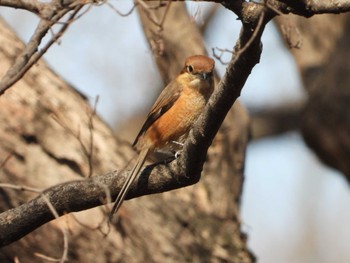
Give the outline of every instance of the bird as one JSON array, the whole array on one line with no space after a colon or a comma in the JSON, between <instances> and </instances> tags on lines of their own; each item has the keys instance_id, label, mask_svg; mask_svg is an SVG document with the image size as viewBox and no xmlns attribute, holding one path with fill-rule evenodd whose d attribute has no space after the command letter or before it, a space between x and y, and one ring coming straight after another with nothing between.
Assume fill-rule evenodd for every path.
<instances>
[{"instance_id":1,"label":"bird","mask_svg":"<svg viewBox=\"0 0 350 263\"><path fill-rule=\"evenodd\" d=\"M130 188L140 171L147 158L153 153L157 151L173 151L182 146L194 122L200 115L214 90L214 79L213 75L215 64L214 60L207 56L201 55L194 55L187 58L183 68L179 75L166 86L162 91L152 107L147 117L132 146L136 149L139 154L134 166L125 181L116 199L113 207L110 213L110 219L112 219L114 213L116 213L122 204Z\"/></svg>"}]
</instances>

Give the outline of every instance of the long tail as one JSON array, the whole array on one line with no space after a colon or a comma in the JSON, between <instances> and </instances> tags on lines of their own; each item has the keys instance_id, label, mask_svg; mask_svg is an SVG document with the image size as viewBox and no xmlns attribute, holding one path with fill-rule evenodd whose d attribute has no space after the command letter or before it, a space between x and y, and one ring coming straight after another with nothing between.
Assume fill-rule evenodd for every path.
<instances>
[{"instance_id":1,"label":"long tail","mask_svg":"<svg viewBox=\"0 0 350 263\"><path fill-rule=\"evenodd\" d=\"M110 221L112 218L114 213L116 213L122 204L125 198L126 194L127 194L132 183L133 183L142 167L145 161L149 151L149 148L144 148L146 149L142 149L132 170L130 174L126 179L115 201L114 205L110 214Z\"/></svg>"}]
</instances>

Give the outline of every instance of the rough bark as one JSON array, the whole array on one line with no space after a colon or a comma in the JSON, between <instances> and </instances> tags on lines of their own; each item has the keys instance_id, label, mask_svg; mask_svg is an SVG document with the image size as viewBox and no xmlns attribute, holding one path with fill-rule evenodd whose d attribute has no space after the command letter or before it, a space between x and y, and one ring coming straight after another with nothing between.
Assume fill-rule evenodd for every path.
<instances>
[{"instance_id":1,"label":"rough bark","mask_svg":"<svg viewBox=\"0 0 350 263\"><path fill-rule=\"evenodd\" d=\"M91 174L105 173L123 165L132 155L129 145L124 145L114 138L111 130L97 117L92 114L92 109L87 103L84 97L67 84L50 70L45 63L41 61L35 65L25 77L0 97L0 106L1 110L0 119L0 183L7 183L30 186L39 189L44 189L56 184L73 180L80 180ZM15 257L19 258L20 262L37 262L42 261L33 254L37 252L53 257L60 258L63 250L63 240L58 221L53 221L18 241L0 250L0 262L13 262ZM116 241L110 237L105 238L97 231L93 231L79 226L70 215L59 221L64 224L68 221L71 232L69 239L69 256L70 262L91 262L95 261L105 262L112 259L111 253L114 249ZM13 62L19 51L23 49L23 45L3 21L1 21L0 30L0 63L1 77ZM0 188L0 211L2 212L26 202L38 194L25 191L20 191L4 188ZM90 216L91 224L95 224L104 216L99 209L92 211L87 211L85 216ZM91 137L91 132L93 137L92 153L91 157L92 171L89 167L89 155L84 152L85 147L90 153ZM89 129L91 116L94 129ZM101 251L101 253L92 253L92 251Z\"/></svg>"},{"instance_id":2,"label":"rough bark","mask_svg":"<svg viewBox=\"0 0 350 263\"><path fill-rule=\"evenodd\" d=\"M313 17L309 19L295 16L281 17L277 17L277 23L286 29L291 33L286 35L288 42L293 44L299 41L301 45L300 49L292 49L291 51L300 70L304 86L308 94L308 99L302 114L301 131L306 142L324 163L340 171L350 180L350 163L348 159L350 152L350 126L349 111L350 93L349 89L350 81L350 76L349 72L350 64L350 55L348 51L350 44L350 37L348 33L350 28L350 17L347 13L342 15L325 15Z\"/></svg>"}]
</instances>

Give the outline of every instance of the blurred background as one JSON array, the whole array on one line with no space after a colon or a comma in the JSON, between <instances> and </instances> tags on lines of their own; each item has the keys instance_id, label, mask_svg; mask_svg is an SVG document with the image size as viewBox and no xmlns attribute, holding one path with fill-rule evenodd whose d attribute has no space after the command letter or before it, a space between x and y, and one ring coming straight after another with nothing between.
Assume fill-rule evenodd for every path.
<instances>
[{"instance_id":1,"label":"blurred background","mask_svg":"<svg viewBox=\"0 0 350 263\"><path fill-rule=\"evenodd\" d=\"M275 136L270 136L252 140L247 149L244 190L242 198L242 230L248 234L248 245L261 263L286 262L311 263L350 262L350 229L346 226L350 219L350 194L347 183L341 174L323 165L314 154L305 144L299 132L294 130ZM126 17L120 15L107 5L92 8L70 27L58 44L53 46L45 55L45 59L58 74L87 96L92 103L99 97L97 108L99 115L116 130L122 133L129 133L125 122L134 116L144 115L156 97L158 88L163 85L140 26L136 10ZM261 61L254 69L243 90L240 100L252 113L304 101L306 95L291 53L285 46L274 24L270 22L263 35L263 51ZM208 52L212 57L212 48L217 47L231 49L239 35L240 23L232 12L220 7L208 24L204 35L207 45ZM1 8L0 13L18 34L24 42L28 41L39 20L33 15L23 11L6 8ZM205 14L213 5L204 3L188 3L188 9L193 18L199 25L203 25ZM133 7L132 1L110 1L119 12L126 13ZM221 77L225 71L225 66L216 59L216 68ZM225 54L221 59L228 62L231 54Z\"/></svg>"}]
</instances>

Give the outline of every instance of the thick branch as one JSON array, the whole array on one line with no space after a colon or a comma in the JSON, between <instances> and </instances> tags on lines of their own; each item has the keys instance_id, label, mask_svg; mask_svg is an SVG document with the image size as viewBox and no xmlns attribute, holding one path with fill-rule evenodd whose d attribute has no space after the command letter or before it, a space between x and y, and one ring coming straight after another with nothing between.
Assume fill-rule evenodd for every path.
<instances>
[{"instance_id":1,"label":"thick branch","mask_svg":"<svg viewBox=\"0 0 350 263\"><path fill-rule=\"evenodd\" d=\"M309 17L318 14L325 14L327 13L336 14L348 12L350 11L350 0L291 0L268 0L260 2L265 2L265 4L278 14L287 14L291 13L305 17ZM240 7L246 4L252 4L248 1L240 0L231 1L223 0L203 0L209 2L214 2L219 3L231 10L234 11L239 18L247 18L244 14L245 10ZM252 7L253 5L249 6Z\"/></svg>"},{"instance_id":2,"label":"thick branch","mask_svg":"<svg viewBox=\"0 0 350 263\"><path fill-rule=\"evenodd\" d=\"M293 0L279 0L280 3L284 3L287 6L281 6L280 9L283 13L292 13L303 16L308 17L318 14L324 14L328 13L337 14L346 12L350 11L350 0L330 0L326 1L320 0L301 0L297 1ZM272 3L275 1L271 1Z\"/></svg>"},{"instance_id":3,"label":"thick branch","mask_svg":"<svg viewBox=\"0 0 350 263\"><path fill-rule=\"evenodd\" d=\"M95 207L106 203L107 200L114 199L121 188L124 181L124 177L129 175L127 170L120 172L113 172L103 175L94 177L90 179L78 181L72 181L55 186L44 191L43 193L50 201L60 216L67 213L80 211ZM6 211L0 214L0 246L5 246L19 239L44 224L54 219L53 215L44 199L40 195L38 197L18 207ZM132 187L128 195L127 199L133 198L148 194L167 191L183 187L197 182L199 178L191 177L186 177L184 169L180 169L176 162L168 164L161 164L149 166L145 168L136 183ZM110 191L111 196L108 196Z\"/></svg>"},{"instance_id":4,"label":"thick branch","mask_svg":"<svg viewBox=\"0 0 350 263\"><path fill-rule=\"evenodd\" d=\"M250 114L251 118L251 139L258 139L270 136L274 136L279 135L286 132L299 129L302 116L302 111L304 107L305 102L292 103L294 104L280 106L275 108L267 109L252 109Z\"/></svg>"}]
</instances>

